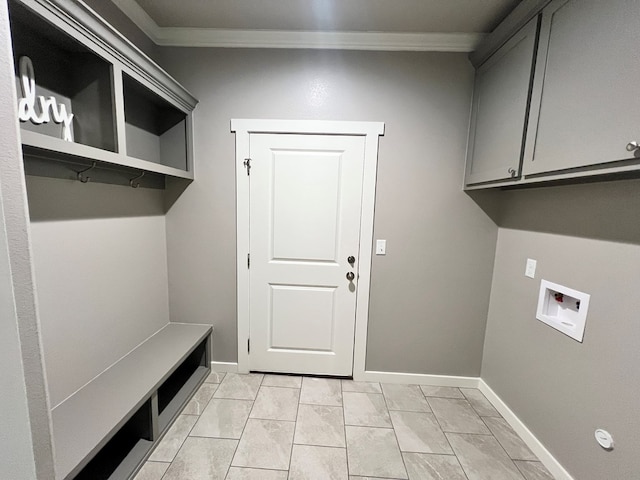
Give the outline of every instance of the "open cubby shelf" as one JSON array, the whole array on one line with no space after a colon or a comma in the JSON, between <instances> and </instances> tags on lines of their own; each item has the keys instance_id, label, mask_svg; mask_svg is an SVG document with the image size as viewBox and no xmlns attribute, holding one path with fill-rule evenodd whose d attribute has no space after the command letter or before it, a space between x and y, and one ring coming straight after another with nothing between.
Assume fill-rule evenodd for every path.
<instances>
[{"instance_id":1,"label":"open cubby shelf","mask_svg":"<svg viewBox=\"0 0 640 480\"><path fill-rule=\"evenodd\" d=\"M113 436L75 477L75 480L103 480L119 478L126 478L147 455L153 446L152 435L152 427L151 400L149 399Z\"/></svg>"},{"instance_id":2,"label":"open cubby shelf","mask_svg":"<svg viewBox=\"0 0 640 480\"><path fill-rule=\"evenodd\" d=\"M159 97L131 77L125 74L123 79L125 112L126 137L127 141L126 149L129 156L180 169L187 170L187 153L185 148L187 131L187 115L163 99Z\"/></svg>"},{"instance_id":3,"label":"open cubby shelf","mask_svg":"<svg viewBox=\"0 0 640 480\"><path fill-rule=\"evenodd\" d=\"M206 362L207 353L205 343L201 343L164 382L157 391L158 409L158 426L162 432L173 420L177 416L191 396L193 391L198 385L200 377L201 378L209 373L209 368Z\"/></svg>"},{"instance_id":4,"label":"open cubby shelf","mask_svg":"<svg viewBox=\"0 0 640 480\"><path fill-rule=\"evenodd\" d=\"M210 347L212 327L203 325L170 323L52 410L53 435L57 476L58 480L76 479L107 480L126 479L136 472L155 444L210 372Z\"/></svg>"},{"instance_id":5,"label":"open cubby shelf","mask_svg":"<svg viewBox=\"0 0 640 480\"><path fill-rule=\"evenodd\" d=\"M27 56L33 61L36 86L36 96L54 96L59 103L63 103L74 115L72 127L74 142L113 152L116 150L115 120L111 103L113 98L112 65L98 56L83 45L67 36L59 34L55 27L19 4L12 4L11 12L14 53L14 63L18 69L20 57ZM37 125L31 122L21 122L21 128L45 135L62 138L62 125L51 122ZM16 72L19 98L23 96L19 79L19 72Z\"/></svg>"},{"instance_id":6,"label":"open cubby shelf","mask_svg":"<svg viewBox=\"0 0 640 480\"><path fill-rule=\"evenodd\" d=\"M50 169L40 164L35 175L66 178L65 172L52 164L64 157L79 158L99 162L98 169L108 164L160 175L193 179L192 158L192 112L198 101L157 65L126 40L80 0L9 0L11 28L18 100L25 97L20 65L21 58L27 57L32 61L35 84L34 115L41 115L40 97L55 98L56 105L63 105L73 116L71 127L73 142L65 141L63 125L50 120L40 123L31 119L20 121L22 141L25 147L38 150L40 160L48 155L52 163ZM94 175L92 181L111 183L110 176Z\"/></svg>"}]
</instances>

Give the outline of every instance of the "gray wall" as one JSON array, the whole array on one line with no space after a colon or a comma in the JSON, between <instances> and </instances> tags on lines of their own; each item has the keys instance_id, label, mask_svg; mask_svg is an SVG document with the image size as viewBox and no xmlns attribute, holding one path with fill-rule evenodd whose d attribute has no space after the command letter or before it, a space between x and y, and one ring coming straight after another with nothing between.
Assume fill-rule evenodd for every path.
<instances>
[{"instance_id":1,"label":"gray wall","mask_svg":"<svg viewBox=\"0 0 640 480\"><path fill-rule=\"evenodd\" d=\"M280 50L204 49L169 48L160 50L161 63L201 101L195 112L195 182L189 186L174 184L167 219L171 320L214 324L214 360L233 362L237 360L235 246L235 199L234 136L230 131L230 118L259 118L385 121L386 133L380 140L375 226L375 237L388 239L387 256L373 257L367 366L371 370L475 376L479 375L497 227L461 189L471 97L473 71L464 54Z\"/></svg>"},{"instance_id":2,"label":"gray wall","mask_svg":"<svg viewBox=\"0 0 640 480\"><path fill-rule=\"evenodd\" d=\"M147 189L38 177L27 177L27 181L35 271L42 328L42 337L51 403L55 406L169 322L165 225L162 190Z\"/></svg>"},{"instance_id":3,"label":"gray wall","mask_svg":"<svg viewBox=\"0 0 640 480\"><path fill-rule=\"evenodd\" d=\"M640 470L640 417L638 413L640 389L640 325L638 321L640 270L640 180L600 184L568 186L501 193L500 199L504 209L497 220L500 224L482 370L482 377L577 480L615 479L626 480L636 479ZM583 343L579 343L536 320L535 315L540 278L591 294L591 299ZM608 452L599 447L594 438L595 428L606 428L615 438L615 450ZM523 276L527 257L538 260L536 280Z\"/></svg>"},{"instance_id":4,"label":"gray wall","mask_svg":"<svg viewBox=\"0 0 640 480\"><path fill-rule=\"evenodd\" d=\"M0 123L2 130L0 137L0 387L0 479L29 479L53 480L54 474L47 397L39 334L39 326L32 275L25 191L17 123L17 104L10 41L7 6L6 2L0 2Z\"/></svg>"},{"instance_id":5,"label":"gray wall","mask_svg":"<svg viewBox=\"0 0 640 480\"><path fill-rule=\"evenodd\" d=\"M3 453L0 459L0 478L22 478L26 480L35 479L36 476L25 383L14 297L4 216L0 190L0 366L0 383L2 387L2 395L0 395L0 449Z\"/></svg>"},{"instance_id":6,"label":"gray wall","mask_svg":"<svg viewBox=\"0 0 640 480\"><path fill-rule=\"evenodd\" d=\"M23 478L27 480L35 480L36 475L29 416L18 326L18 320L14 296L4 211L2 189L0 185L0 384L3 390L0 399L0 478ZM4 55L8 50L8 40L6 20L6 5L0 5L0 43L2 50L0 57L0 76L3 81L0 85L0 122L4 124L15 125L14 114L15 108L12 102L15 98L7 81L12 71L12 63L9 56ZM0 138L0 162L17 164L20 160L16 127L3 130L3 134Z\"/></svg>"}]
</instances>

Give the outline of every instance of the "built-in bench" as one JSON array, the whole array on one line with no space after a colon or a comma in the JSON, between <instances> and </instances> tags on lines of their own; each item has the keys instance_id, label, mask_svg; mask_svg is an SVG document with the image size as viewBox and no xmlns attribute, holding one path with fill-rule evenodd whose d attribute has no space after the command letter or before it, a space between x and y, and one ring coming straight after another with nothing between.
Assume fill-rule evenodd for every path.
<instances>
[{"instance_id":1,"label":"built-in bench","mask_svg":"<svg viewBox=\"0 0 640 480\"><path fill-rule=\"evenodd\" d=\"M170 323L52 410L52 417L57 479L128 479L147 457L156 442L210 372L210 347L212 326Z\"/></svg>"}]
</instances>

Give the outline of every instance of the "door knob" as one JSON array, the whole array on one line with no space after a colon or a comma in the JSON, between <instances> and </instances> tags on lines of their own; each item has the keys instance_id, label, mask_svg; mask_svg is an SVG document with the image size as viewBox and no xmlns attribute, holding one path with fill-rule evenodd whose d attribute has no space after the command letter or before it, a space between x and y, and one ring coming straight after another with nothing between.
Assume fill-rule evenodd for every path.
<instances>
[{"instance_id":1,"label":"door knob","mask_svg":"<svg viewBox=\"0 0 640 480\"><path fill-rule=\"evenodd\" d=\"M350 281L353 281L355 277L355 276L353 272L349 272L346 274L346 278Z\"/></svg>"},{"instance_id":2,"label":"door knob","mask_svg":"<svg viewBox=\"0 0 640 480\"><path fill-rule=\"evenodd\" d=\"M635 141L631 141L633 142L629 142L626 146L626 150L630 152L632 152L638 150L640 147L640 145Z\"/></svg>"},{"instance_id":3,"label":"door knob","mask_svg":"<svg viewBox=\"0 0 640 480\"><path fill-rule=\"evenodd\" d=\"M356 260L354 256L349 256L348 259L348 263L352 265L355 264L355 260Z\"/></svg>"}]
</instances>

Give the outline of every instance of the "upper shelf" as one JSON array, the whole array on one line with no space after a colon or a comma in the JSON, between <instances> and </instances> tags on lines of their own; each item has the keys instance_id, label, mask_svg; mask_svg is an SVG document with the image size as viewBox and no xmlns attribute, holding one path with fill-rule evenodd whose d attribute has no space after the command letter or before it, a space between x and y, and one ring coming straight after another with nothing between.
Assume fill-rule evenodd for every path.
<instances>
[{"instance_id":1,"label":"upper shelf","mask_svg":"<svg viewBox=\"0 0 640 480\"><path fill-rule=\"evenodd\" d=\"M9 0L10 16L22 139L26 159L32 155L71 162L94 161L99 166L193 179L192 144L192 112L198 101L163 70L103 20L80 0Z\"/></svg>"}]
</instances>

